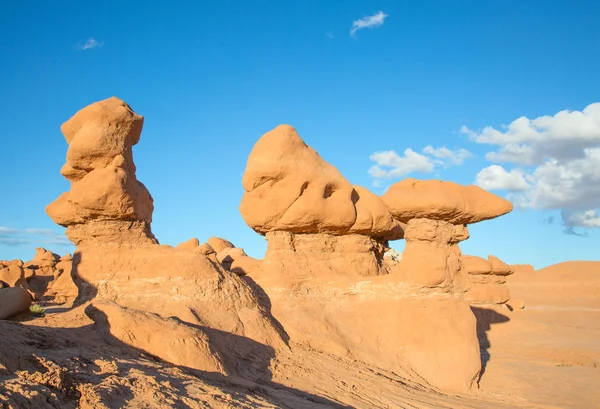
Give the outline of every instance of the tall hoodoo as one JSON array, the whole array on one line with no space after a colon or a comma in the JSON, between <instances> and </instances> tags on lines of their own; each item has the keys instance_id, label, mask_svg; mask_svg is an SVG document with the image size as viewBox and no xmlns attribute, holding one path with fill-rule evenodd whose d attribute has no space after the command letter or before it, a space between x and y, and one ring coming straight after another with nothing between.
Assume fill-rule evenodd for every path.
<instances>
[{"instance_id":1,"label":"tall hoodoo","mask_svg":"<svg viewBox=\"0 0 600 409\"><path fill-rule=\"evenodd\" d=\"M153 200L145 186L136 179L132 148L139 140L143 121L125 102L113 97L87 106L62 125L62 131L69 145L66 162L60 173L71 182L71 189L47 207L47 212L55 222L67 227L67 236L78 246L70 263L71 271L68 277L77 280L79 298L91 302L86 311L108 339L117 339L177 364L185 361L196 369L221 371L230 375L247 369L237 363L269 360L270 348L286 348L285 341L268 308L259 298L253 288L235 274L223 269L215 257L196 250L198 241L193 241L177 248L158 244L151 231ZM254 340L257 347L245 350L236 346L236 337L220 337L220 332ZM216 344L223 348L222 353L213 356L207 352ZM140 323L135 338L129 335L131 323ZM172 337L161 336L160 331L168 327ZM177 323L167 317L177 317ZM237 364L233 368L228 362Z\"/></svg>"},{"instance_id":2,"label":"tall hoodoo","mask_svg":"<svg viewBox=\"0 0 600 409\"><path fill-rule=\"evenodd\" d=\"M153 209L153 199L144 185L135 178L136 169L133 159L132 148L139 140L143 124L143 117L138 115L123 101L114 96L83 108L61 126L61 130L69 146L65 164L61 170L61 174L72 183L69 192L64 193L46 208L47 213L58 224L67 227L66 235L78 246L86 243L122 241L144 243L156 242L150 228Z\"/></svg>"}]
</instances>

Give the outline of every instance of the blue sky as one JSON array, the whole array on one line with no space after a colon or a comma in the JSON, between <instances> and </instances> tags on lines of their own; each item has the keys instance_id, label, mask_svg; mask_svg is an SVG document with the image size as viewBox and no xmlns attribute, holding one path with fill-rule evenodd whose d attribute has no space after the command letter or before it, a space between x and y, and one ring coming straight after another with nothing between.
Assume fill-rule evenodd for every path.
<instances>
[{"instance_id":1,"label":"blue sky","mask_svg":"<svg viewBox=\"0 0 600 409\"><path fill-rule=\"evenodd\" d=\"M405 177L451 180L462 184L477 183L519 204L513 213L498 219L470 226L471 238L460 245L464 253L484 256L492 253L510 263L532 263L538 268L561 261L599 259L600 155L600 109L592 103L600 102L600 3L596 1L530 1L492 2L470 1L297 1L139 2L0 2L0 108L1 138L0 183L0 259L31 259L35 246L44 246L62 254L72 251L60 229L44 213L44 207L70 186L59 174L67 148L59 126L81 107L114 95L126 101L146 120L140 143L133 149L139 177L155 198L154 232L162 243L175 244L196 236L202 241L213 235L225 237L258 258L264 254L266 242L245 225L237 209L243 192L241 180L247 157L256 139L280 123L293 124L305 141L353 182L381 194L389 185Z\"/></svg>"}]
</instances>

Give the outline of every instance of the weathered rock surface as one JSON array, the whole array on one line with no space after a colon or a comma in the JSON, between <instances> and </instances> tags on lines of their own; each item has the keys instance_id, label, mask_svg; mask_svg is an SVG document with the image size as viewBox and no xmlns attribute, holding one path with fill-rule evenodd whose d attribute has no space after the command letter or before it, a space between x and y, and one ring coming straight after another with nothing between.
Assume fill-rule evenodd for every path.
<instances>
[{"instance_id":1,"label":"weathered rock surface","mask_svg":"<svg viewBox=\"0 0 600 409\"><path fill-rule=\"evenodd\" d=\"M424 183L414 181L400 182L383 199L358 186L351 186L335 168L328 164L300 139L292 127L280 126L262 137L251 151L243 181L245 193L239 208L247 224L268 239L268 249L263 262L248 268L247 279L261 287L269 298L275 318L282 324L291 339L333 354L353 357L393 370L401 368L412 370L436 387L455 391L468 389L478 376L481 366L473 314L462 296L471 283L461 266L461 253L457 243L470 237L465 224L496 217L511 210L511 204L478 188L437 181ZM407 243L401 259L383 259L390 239L406 238Z\"/></svg>"},{"instance_id":2,"label":"weathered rock surface","mask_svg":"<svg viewBox=\"0 0 600 409\"><path fill-rule=\"evenodd\" d=\"M198 239L197 238L193 238L181 243L176 246L177 249L189 250L193 250L197 248L200 244Z\"/></svg>"},{"instance_id":3,"label":"weathered rock surface","mask_svg":"<svg viewBox=\"0 0 600 409\"><path fill-rule=\"evenodd\" d=\"M384 245L369 236L356 234L339 235L327 234L298 234L283 231L267 232L268 247L265 259L270 263L280 262L285 270L282 274L308 277L312 274L318 274L326 276L333 274L356 276L364 276L388 274L382 264L384 249Z\"/></svg>"},{"instance_id":4,"label":"weathered rock surface","mask_svg":"<svg viewBox=\"0 0 600 409\"><path fill-rule=\"evenodd\" d=\"M115 340L139 349L173 364L210 372L226 373L221 363L222 359L217 352L211 349L210 340L204 331L184 324L174 318L168 319L163 318L158 315L132 309L124 308L113 302L100 301L91 303L86 309L86 314L93 319L106 341L114 344Z\"/></svg>"},{"instance_id":5,"label":"weathered rock surface","mask_svg":"<svg viewBox=\"0 0 600 409\"><path fill-rule=\"evenodd\" d=\"M398 221L407 222L412 219L424 218L444 221L459 225L470 224L498 217L512 211L513 207L510 202L473 185L463 186L449 181L427 180L423 181L409 178L393 184L381 198L391 213Z\"/></svg>"},{"instance_id":6,"label":"weathered rock surface","mask_svg":"<svg viewBox=\"0 0 600 409\"><path fill-rule=\"evenodd\" d=\"M90 105L80 110L70 119L62 125L61 129L69 146L66 163L61 170L61 174L72 183L70 191L63 194L46 208L47 213L58 224L67 227L66 236L77 245L86 242L104 243L122 239L127 236L127 242L150 243L156 242L150 230L150 224L152 220L153 200L146 187L135 178L136 169L133 161L132 148L139 140L144 118L136 114L129 106L118 98L113 97Z\"/></svg>"},{"instance_id":7,"label":"weathered rock surface","mask_svg":"<svg viewBox=\"0 0 600 409\"><path fill-rule=\"evenodd\" d=\"M455 285L457 293L462 291L467 281L460 268L461 262L461 253L457 244L470 236L467 227L463 225L454 225L444 221L421 218L409 220L405 228L405 236L406 244L401 259L395 272L400 276L403 282L419 287L437 287L442 288L446 291L454 292Z\"/></svg>"},{"instance_id":8,"label":"weathered rock surface","mask_svg":"<svg viewBox=\"0 0 600 409\"><path fill-rule=\"evenodd\" d=\"M379 198L364 188L351 185L336 168L325 161L299 137L295 129L288 125L281 125L262 136L254 146L248 160L242 183L245 191L239 210L247 224L261 234L274 231L285 231L293 233L316 234L322 233L340 235L350 233L354 233L387 239L397 239L402 237L401 227L391 216Z\"/></svg>"},{"instance_id":9,"label":"weathered rock surface","mask_svg":"<svg viewBox=\"0 0 600 409\"><path fill-rule=\"evenodd\" d=\"M31 261L23 262L19 260L6 261L6 267L2 268L3 263L0 267L0 282L4 283L3 287L19 287L25 289L35 300L42 300L57 297L68 297L72 302L78 294L78 290L71 276L72 260L71 254L61 257L43 248L37 248L35 256Z\"/></svg>"},{"instance_id":10,"label":"weathered rock surface","mask_svg":"<svg viewBox=\"0 0 600 409\"><path fill-rule=\"evenodd\" d=\"M131 147L139 141L143 118L132 111L128 105L116 98L109 98L82 109L61 127L69 146L66 165L60 171L72 184L70 190L46 208L53 221L67 227L67 236L78 246L71 262L71 275L78 285L79 297L82 302L92 299L101 306L100 301L112 301L120 306L109 311L117 317L116 336L125 339L123 333L126 323L138 319L148 327L156 326L165 317L176 317L189 329L176 328L179 333L191 334L197 325L250 339L273 348L287 348L283 333L251 287L237 276L222 267L214 254L204 254L198 250L199 242L193 239L175 248L158 244L151 231L153 204L152 198L143 184L137 181ZM156 342L167 341L157 334L152 339L136 340L140 347L155 348ZM217 242L224 247L231 247L223 240L210 240L209 245L219 253ZM202 348L198 345L191 345L192 350ZM144 315L148 313L158 314L159 317Z\"/></svg>"},{"instance_id":11,"label":"weathered rock surface","mask_svg":"<svg viewBox=\"0 0 600 409\"><path fill-rule=\"evenodd\" d=\"M25 289L18 287L13 287L9 288L0 288L0 320L8 318L14 315L19 314L28 310L32 300L30 294Z\"/></svg>"},{"instance_id":12,"label":"weathered rock surface","mask_svg":"<svg viewBox=\"0 0 600 409\"><path fill-rule=\"evenodd\" d=\"M469 303L473 305L488 304L502 304L507 302L510 298L509 288L506 284L506 276L514 273L513 267L506 264L495 256L489 255L487 260L479 257L473 256L463 255L462 269L469 277L471 285L469 290L465 293L465 297Z\"/></svg>"}]
</instances>

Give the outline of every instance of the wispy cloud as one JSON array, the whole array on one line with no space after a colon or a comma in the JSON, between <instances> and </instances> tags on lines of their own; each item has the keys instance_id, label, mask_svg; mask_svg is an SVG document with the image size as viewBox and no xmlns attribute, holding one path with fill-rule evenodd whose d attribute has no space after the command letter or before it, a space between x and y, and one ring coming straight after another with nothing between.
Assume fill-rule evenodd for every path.
<instances>
[{"instance_id":1,"label":"wispy cloud","mask_svg":"<svg viewBox=\"0 0 600 409\"><path fill-rule=\"evenodd\" d=\"M15 247L32 244L64 246L71 246L72 244L63 233L58 233L50 229L29 228L27 229L18 229L0 226L0 245Z\"/></svg>"},{"instance_id":2,"label":"wispy cloud","mask_svg":"<svg viewBox=\"0 0 600 409\"><path fill-rule=\"evenodd\" d=\"M326 34L326 36L330 39L335 39L335 37L332 31L328 31Z\"/></svg>"},{"instance_id":3,"label":"wispy cloud","mask_svg":"<svg viewBox=\"0 0 600 409\"><path fill-rule=\"evenodd\" d=\"M576 230L575 229L574 227L570 226L568 227L566 227L563 231L564 234L569 235L580 237L587 237L590 235L586 232L580 232Z\"/></svg>"},{"instance_id":4,"label":"wispy cloud","mask_svg":"<svg viewBox=\"0 0 600 409\"><path fill-rule=\"evenodd\" d=\"M97 48L102 47L103 43L98 41L92 37L91 37L84 42L81 42L76 45L76 49L81 50L79 51L84 51Z\"/></svg>"},{"instance_id":5,"label":"wispy cloud","mask_svg":"<svg viewBox=\"0 0 600 409\"><path fill-rule=\"evenodd\" d=\"M431 173L436 168L440 167L445 168L462 165L465 160L474 156L470 152L464 149L451 150L445 147L435 148L429 145L423 149L423 155L409 148L405 149L403 156L392 150L373 153L368 159L376 163L368 171L369 175L374 178L373 185L376 187L381 186L382 179L398 179L412 173Z\"/></svg>"},{"instance_id":6,"label":"wispy cloud","mask_svg":"<svg viewBox=\"0 0 600 409\"><path fill-rule=\"evenodd\" d=\"M350 35L354 35L358 30L365 28L377 28L383 25L385 19L388 15L381 11L373 15L364 17L360 19L354 21L351 28Z\"/></svg>"},{"instance_id":7,"label":"wispy cloud","mask_svg":"<svg viewBox=\"0 0 600 409\"><path fill-rule=\"evenodd\" d=\"M551 115L540 116L532 119L522 116L515 119L508 125L497 128L489 126L479 131L474 131L464 125L460 131L476 143L493 146L493 150L484 156L490 162L496 163L481 170L476 177L477 184L486 190L506 190L511 192L511 200L520 207L538 210L560 210L562 222L566 228L565 234L584 236L573 228L600 228L600 101L588 105L581 111L564 110Z\"/></svg>"}]
</instances>

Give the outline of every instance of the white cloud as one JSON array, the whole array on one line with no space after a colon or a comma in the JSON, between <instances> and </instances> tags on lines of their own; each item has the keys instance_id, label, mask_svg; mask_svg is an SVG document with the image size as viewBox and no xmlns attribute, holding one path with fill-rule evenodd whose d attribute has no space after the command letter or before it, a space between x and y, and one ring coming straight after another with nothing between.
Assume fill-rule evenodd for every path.
<instances>
[{"instance_id":1,"label":"white cloud","mask_svg":"<svg viewBox=\"0 0 600 409\"><path fill-rule=\"evenodd\" d=\"M521 117L513 121L507 126L502 126L504 132L491 127L486 127L480 132L476 132L465 126L461 127L461 132L467 135L477 143L498 146L498 151L487 154L487 159L494 162L509 162L527 165L540 165L550 158L558 160L566 160L582 158L584 149L600 146L600 103L594 103L589 105L581 111L572 111L564 110L557 113L553 116L542 116L532 119Z\"/></svg>"},{"instance_id":2,"label":"white cloud","mask_svg":"<svg viewBox=\"0 0 600 409\"><path fill-rule=\"evenodd\" d=\"M600 213L596 210L589 210L585 211L577 212L567 211L563 211L561 214L562 220L566 222L567 225L574 227L600 227Z\"/></svg>"},{"instance_id":3,"label":"white cloud","mask_svg":"<svg viewBox=\"0 0 600 409\"><path fill-rule=\"evenodd\" d=\"M511 194L511 199L521 207L539 210L559 210L567 234L583 235L574 231L575 227L583 228L600 227L599 213L600 205L600 103L592 103L581 111L561 111L552 116L542 116L531 120L525 117L517 118L501 132L489 126L479 132L474 132L465 126L460 130L477 143L496 146L497 150L488 153L485 158L492 162L503 162L505 166L492 165L482 170L477 176L476 181L481 187L491 190L501 188L519 192Z\"/></svg>"},{"instance_id":4,"label":"white cloud","mask_svg":"<svg viewBox=\"0 0 600 409\"><path fill-rule=\"evenodd\" d=\"M69 246L73 244L68 240L64 234L57 233L50 229L40 229L36 228L18 229L0 226L0 245L11 246L18 246L31 244ZM36 237L34 236L42 236L45 238Z\"/></svg>"},{"instance_id":5,"label":"white cloud","mask_svg":"<svg viewBox=\"0 0 600 409\"><path fill-rule=\"evenodd\" d=\"M326 36L330 39L335 39L335 37L332 31L328 31L326 34Z\"/></svg>"},{"instance_id":6,"label":"white cloud","mask_svg":"<svg viewBox=\"0 0 600 409\"><path fill-rule=\"evenodd\" d=\"M486 190L498 190L521 191L526 190L530 187L529 183L525 180L524 173L517 169L513 169L509 172L505 170L502 166L496 165L491 165L481 170L477 175L475 184Z\"/></svg>"},{"instance_id":7,"label":"white cloud","mask_svg":"<svg viewBox=\"0 0 600 409\"><path fill-rule=\"evenodd\" d=\"M369 175L375 179L373 185L377 187L381 185L380 179L388 179L401 178L409 174L417 172L422 173L429 173L433 172L436 166L448 167L449 166L462 164L466 158L473 156L471 153L464 149L452 150L444 147L438 148L428 146L423 149L423 155L409 148L405 149L403 157L392 150L374 153L368 158L375 163L369 170Z\"/></svg>"},{"instance_id":8,"label":"white cloud","mask_svg":"<svg viewBox=\"0 0 600 409\"><path fill-rule=\"evenodd\" d=\"M92 37L88 38L85 42L77 44L76 48L81 51L85 51L85 50L97 48L102 47L103 43L98 41Z\"/></svg>"},{"instance_id":9,"label":"white cloud","mask_svg":"<svg viewBox=\"0 0 600 409\"><path fill-rule=\"evenodd\" d=\"M438 148L434 148L430 145L423 149L424 153L438 159L437 163L448 165L461 165L464 161L464 160L473 156L470 152L464 149L460 149L453 151L445 147Z\"/></svg>"},{"instance_id":10,"label":"white cloud","mask_svg":"<svg viewBox=\"0 0 600 409\"><path fill-rule=\"evenodd\" d=\"M376 179L391 178L399 178L407 174L417 172L429 173L433 171L434 165L429 158L416 152L409 148L404 151L404 156L400 156L393 150L381 152L376 152L368 158L378 164L373 166L369 169L369 174ZM383 168L389 168L387 170Z\"/></svg>"},{"instance_id":11,"label":"white cloud","mask_svg":"<svg viewBox=\"0 0 600 409\"><path fill-rule=\"evenodd\" d=\"M387 15L384 12L380 11L372 16L367 16L360 19L353 21L352 28L349 34L353 35L359 30L365 28L376 28L382 26Z\"/></svg>"}]
</instances>

